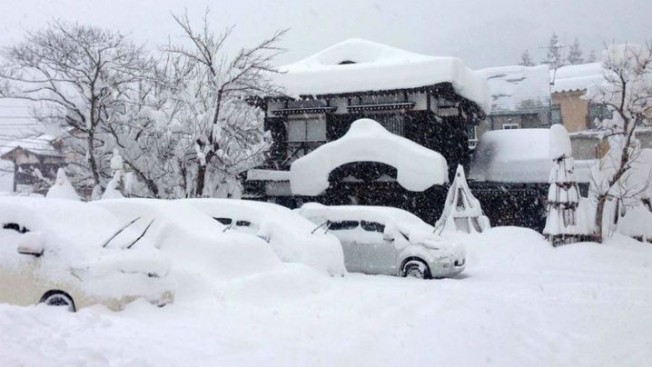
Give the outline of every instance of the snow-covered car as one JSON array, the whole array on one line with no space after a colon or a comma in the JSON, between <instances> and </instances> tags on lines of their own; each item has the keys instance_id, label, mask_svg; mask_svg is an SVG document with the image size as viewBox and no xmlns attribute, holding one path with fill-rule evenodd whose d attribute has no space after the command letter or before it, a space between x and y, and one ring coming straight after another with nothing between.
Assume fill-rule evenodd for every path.
<instances>
[{"instance_id":1,"label":"snow-covered car","mask_svg":"<svg viewBox=\"0 0 652 367\"><path fill-rule=\"evenodd\" d=\"M225 230L233 230L257 236L269 244L283 262L301 263L326 272L331 275L342 275L346 273L342 249L337 237L323 231L315 230L316 226L300 215L285 207L276 204L247 200L225 199L185 199L180 201L189 203L225 226Z\"/></svg>"},{"instance_id":2,"label":"snow-covered car","mask_svg":"<svg viewBox=\"0 0 652 367\"><path fill-rule=\"evenodd\" d=\"M130 227L131 222L122 223L108 212L85 203L67 200L5 197L0 199L0 302L21 305L41 303L65 307L71 311L94 304L102 304L113 310L120 310L129 302L141 298L160 306L170 303L174 299L175 282L169 277L170 263L167 257L139 232Z\"/></svg>"},{"instance_id":3,"label":"snow-covered car","mask_svg":"<svg viewBox=\"0 0 652 367\"><path fill-rule=\"evenodd\" d=\"M406 276L421 278L438 278L455 276L465 269L465 250L462 245L452 242L434 234L435 229L411 213L396 208L371 206L326 206L314 203L307 203L295 211L330 233L338 237L342 245L347 271L354 272Z\"/></svg>"},{"instance_id":4,"label":"snow-covered car","mask_svg":"<svg viewBox=\"0 0 652 367\"><path fill-rule=\"evenodd\" d=\"M162 252L169 256L173 261L171 273L179 283L176 295L177 300L194 300L211 294L215 285L220 282L278 270L282 265L276 254L265 241L253 235L227 230L225 226L183 200L170 200L125 198L95 201L90 204L101 207L124 221L140 216L142 224L135 223L134 227L141 231L148 222L155 221L146 236L159 245Z\"/></svg>"}]
</instances>

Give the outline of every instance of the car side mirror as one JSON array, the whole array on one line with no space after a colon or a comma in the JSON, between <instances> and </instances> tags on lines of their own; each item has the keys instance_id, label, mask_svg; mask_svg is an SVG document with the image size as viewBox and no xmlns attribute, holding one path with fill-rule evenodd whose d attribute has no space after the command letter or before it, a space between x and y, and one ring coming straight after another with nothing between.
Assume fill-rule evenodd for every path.
<instances>
[{"instance_id":1,"label":"car side mirror","mask_svg":"<svg viewBox=\"0 0 652 367\"><path fill-rule=\"evenodd\" d=\"M31 255L37 257L43 256L44 250L43 238L40 233L36 232L29 232L24 234L21 242L18 247L17 252L24 255Z\"/></svg>"},{"instance_id":2,"label":"car side mirror","mask_svg":"<svg viewBox=\"0 0 652 367\"><path fill-rule=\"evenodd\" d=\"M392 232L387 230L383 232L383 240L391 242L395 240L395 234Z\"/></svg>"}]
</instances>

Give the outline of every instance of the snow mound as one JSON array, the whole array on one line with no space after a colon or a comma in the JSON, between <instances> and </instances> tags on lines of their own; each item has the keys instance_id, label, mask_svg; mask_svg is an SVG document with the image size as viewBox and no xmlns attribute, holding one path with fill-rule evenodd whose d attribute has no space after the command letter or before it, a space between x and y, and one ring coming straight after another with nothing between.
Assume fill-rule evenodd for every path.
<instances>
[{"instance_id":1,"label":"snow mound","mask_svg":"<svg viewBox=\"0 0 652 367\"><path fill-rule=\"evenodd\" d=\"M316 225L289 209L276 204L236 199L187 199L183 200L213 218L228 218L231 222L233 231L240 230L265 239L271 246L282 261L287 262L301 263L315 268L332 275L342 275L346 273L342 249L340 244L336 237L323 231L315 231ZM238 221L247 225L242 227L237 225Z\"/></svg>"},{"instance_id":2,"label":"snow mound","mask_svg":"<svg viewBox=\"0 0 652 367\"><path fill-rule=\"evenodd\" d=\"M379 162L395 167L397 171L397 182L409 191L423 191L434 185L441 185L448 182L448 171L446 159L440 154L424 147L410 140L391 133L386 130L376 121L369 119L361 119L354 122L347 133L340 139L323 145L307 155L298 159L290 167L290 182L292 192L297 195L317 196L329 187L328 177L331 171L344 164L355 162Z\"/></svg>"},{"instance_id":3,"label":"snow mound","mask_svg":"<svg viewBox=\"0 0 652 367\"><path fill-rule=\"evenodd\" d=\"M624 217L620 218L618 225L618 232L631 237L637 237L643 240L652 240L652 213L649 209L642 205L640 205L633 208L628 208Z\"/></svg>"},{"instance_id":4,"label":"snow mound","mask_svg":"<svg viewBox=\"0 0 652 367\"><path fill-rule=\"evenodd\" d=\"M64 199L80 201L81 200L62 168L59 168L57 172L57 177L55 183L48 191L45 198Z\"/></svg>"},{"instance_id":5,"label":"snow mound","mask_svg":"<svg viewBox=\"0 0 652 367\"><path fill-rule=\"evenodd\" d=\"M437 222L436 227L443 229L440 231L462 231L467 233L482 232L490 227L489 219L484 215L479 201L473 195L467 183L463 167L458 165L455 178L447 194L444 209L440 218Z\"/></svg>"},{"instance_id":6,"label":"snow mound","mask_svg":"<svg viewBox=\"0 0 652 367\"><path fill-rule=\"evenodd\" d=\"M558 159L563 156L567 158L572 157L572 147L569 135L567 131L563 125L559 124L555 124L550 127L549 150L549 158L552 160Z\"/></svg>"},{"instance_id":7,"label":"snow mound","mask_svg":"<svg viewBox=\"0 0 652 367\"><path fill-rule=\"evenodd\" d=\"M366 91L376 91L423 87L446 82L450 82L458 94L474 102L488 114L491 108L490 98L486 82L482 73L467 68L460 59L449 57L436 57L417 54L400 49L360 39L350 39L325 49L303 60L279 68L280 74L275 75L276 82L292 95L313 95L336 94Z\"/></svg>"}]
</instances>

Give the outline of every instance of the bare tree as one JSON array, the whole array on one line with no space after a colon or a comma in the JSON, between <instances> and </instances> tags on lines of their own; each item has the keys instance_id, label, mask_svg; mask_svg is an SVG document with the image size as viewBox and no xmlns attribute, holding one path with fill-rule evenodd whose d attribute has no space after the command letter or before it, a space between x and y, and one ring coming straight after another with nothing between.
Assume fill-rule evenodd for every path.
<instances>
[{"instance_id":1,"label":"bare tree","mask_svg":"<svg viewBox=\"0 0 652 367\"><path fill-rule=\"evenodd\" d=\"M642 126L649 125L652 120L652 44L642 45L612 45L607 48L603 62L604 76L605 82L589 91L588 97L592 102L606 105L613 113L613 118L603 121L602 128L606 131L610 149L593 170L591 190L596 202L596 212L595 221L597 242L602 242L605 234L603 226L607 201L615 199L620 202L638 197L645 189L631 179L632 168L640 153L640 143L636 138L635 132Z\"/></svg>"},{"instance_id":2,"label":"bare tree","mask_svg":"<svg viewBox=\"0 0 652 367\"><path fill-rule=\"evenodd\" d=\"M191 148L194 154L194 160L184 163L182 170L187 175L186 188L189 196L223 196L224 186L233 181L235 175L260 162L268 145L262 126L262 113L245 102L248 98L278 93L271 76L278 71L272 64L273 57L284 51L276 46L286 31L278 31L252 48L240 50L229 58L224 46L232 31L230 27L223 33L215 36L210 30L207 10L200 30L194 29L187 15L173 17L189 41L190 46L171 45L166 49L177 74L185 78L175 78L172 88L176 90L171 99L177 104L177 114L175 118L187 127L186 141L192 140Z\"/></svg>"},{"instance_id":3,"label":"bare tree","mask_svg":"<svg viewBox=\"0 0 652 367\"><path fill-rule=\"evenodd\" d=\"M518 64L525 66L533 66L535 65L532 59L528 50L527 49L522 53L521 58L521 62Z\"/></svg>"},{"instance_id":4,"label":"bare tree","mask_svg":"<svg viewBox=\"0 0 652 367\"><path fill-rule=\"evenodd\" d=\"M4 81L0 90L1 96L43 103L47 107L38 109L36 118L44 122L61 126L71 133L69 141L79 143L80 158L73 162L86 172L92 186L97 186L106 177L104 155L112 150L104 145L104 137L112 122L120 118L130 101L131 95L140 78L140 72L149 68L151 64L143 55L143 51L122 34L98 28L59 22L54 22L43 29L28 34L23 42L4 50L3 54L4 62L0 70L0 80Z\"/></svg>"}]
</instances>

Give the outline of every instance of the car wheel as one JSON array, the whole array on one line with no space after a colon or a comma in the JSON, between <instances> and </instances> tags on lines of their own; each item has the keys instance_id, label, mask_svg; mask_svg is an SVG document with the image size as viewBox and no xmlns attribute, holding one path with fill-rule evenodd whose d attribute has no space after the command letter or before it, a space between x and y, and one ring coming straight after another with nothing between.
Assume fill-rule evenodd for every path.
<instances>
[{"instance_id":1,"label":"car wheel","mask_svg":"<svg viewBox=\"0 0 652 367\"><path fill-rule=\"evenodd\" d=\"M402 274L403 277L409 277L421 279L426 279L430 278L430 272L428 267L423 261L419 260L410 260L404 264Z\"/></svg>"},{"instance_id":2,"label":"car wheel","mask_svg":"<svg viewBox=\"0 0 652 367\"><path fill-rule=\"evenodd\" d=\"M62 291L54 290L45 293L41 298L40 303L50 306L63 307L71 312L75 312L76 308L73 299L66 293Z\"/></svg>"}]
</instances>

